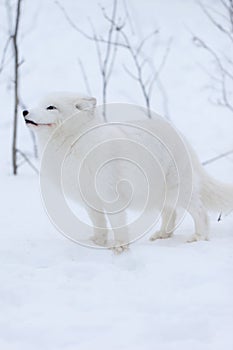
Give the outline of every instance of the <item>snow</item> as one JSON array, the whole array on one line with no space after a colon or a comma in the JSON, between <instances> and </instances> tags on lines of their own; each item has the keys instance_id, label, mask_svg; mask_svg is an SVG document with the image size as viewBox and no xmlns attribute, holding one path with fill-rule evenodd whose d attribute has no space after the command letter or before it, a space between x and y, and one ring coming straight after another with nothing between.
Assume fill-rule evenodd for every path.
<instances>
[{"instance_id":1,"label":"snow","mask_svg":"<svg viewBox=\"0 0 233 350\"><path fill-rule=\"evenodd\" d=\"M233 345L232 329L233 325L233 216L229 215L217 224L217 215L211 216L211 238L209 242L184 243L194 228L191 220L188 216L173 239L150 242L147 236L132 245L130 251L117 257L110 251L82 247L63 237L51 224L43 208L37 175L25 164L16 178L11 175L10 151L11 137L11 93L5 87L10 75L9 68L0 78L1 108L0 135L1 150L0 191L1 195L0 240L1 283L0 288L0 349L12 350L27 349L85 350L100 349L154 350L187 349L209 350L231 349ZM192 44L189 29L209 40L219 47L226 47L223 38L218 37L194 0L152 1L142 2L138 0L130 3L140 37L156 24L162 29L159 44L164 47L169 36L173 36L173 46L162 78L168 97L172 121L190 141L202 160L209 158L232 148L233 117L229 112L208 102L210 91L204 88L209 78L197 64L211 66L210 58ZM24 34L22 40L22 51L25 62L22 67L22 96L24 103L30 104L38 99L39 94L52 90L85 90L76 58L81 57L90 71L89 77L93 93L100 100L100 92L95 52L91 44L72 31L53 1L36 1L24 3ZM134 82L124 76L120 65L114 73L109 92L109 101L144 103ZM97 4L91 1L75 2L70 0L63 3L84 28L88 28L88 16L95 19L95 23L101 31L104 27ZM232 156L208 166L207 170L217 178L232 182L233 167ZM19 147L31 153L31 138L21 119L19 119ZM154 108L163 115L163 103L155 88ZM0 30L5 33L4 18ZM108 9L111 1L106 1Z\"/></svg>"}]
</instances>

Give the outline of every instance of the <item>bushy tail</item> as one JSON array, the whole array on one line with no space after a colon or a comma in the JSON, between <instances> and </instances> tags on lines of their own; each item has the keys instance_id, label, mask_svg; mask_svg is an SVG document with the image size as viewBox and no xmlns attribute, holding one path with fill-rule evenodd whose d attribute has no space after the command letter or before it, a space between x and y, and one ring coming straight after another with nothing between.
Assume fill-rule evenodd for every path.
<instances>
[{"instance_id":1,"label":"bushy tail","mask_svg":"<svg viewBox=\"0 0 233 350\"><path fill-rule=\"evenodd\" d=\"M223 183L217 180L216 180L204 172L203 171L203 176L204 176L202 184L202 188L201 193L203 202L207 209L208 209L225 213L230 212L233 208L233 185Z\"/></svg>"}]
</instances>

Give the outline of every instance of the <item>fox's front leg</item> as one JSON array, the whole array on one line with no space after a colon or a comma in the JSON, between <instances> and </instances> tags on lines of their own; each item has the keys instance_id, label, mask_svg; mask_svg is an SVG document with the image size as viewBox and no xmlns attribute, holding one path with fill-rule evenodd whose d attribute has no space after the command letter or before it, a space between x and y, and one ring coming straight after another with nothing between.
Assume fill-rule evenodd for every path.
<instances>
[{"instance_id":1,"label":"fox's front leg","mask_svg":"<svg viewBox=\"0 0 233 350\"><path fill-rule=\"evenodd\" d=\"M112 250L117 254L121 253L128 250L129 246L130 240L127 222L126 214L123 210L122 212L118 212L117 214L109 214L108 216L114 235L114 243L112 247Z\"/></svg>"},{"instance_id":2,"label":"fox's front leg","mask_svg":"<svg viewBox=\"0 0 233 350\"><path fill-rule=\"evenodd\" d=\"M91 208L88 208L88 214L90 219L92 223L93 231L94 235L90 239L97 245L105 247L107 246L108 238L108 229L105 214L102 210L102 212L95 210Z\"/></svg>"}]
</instances>

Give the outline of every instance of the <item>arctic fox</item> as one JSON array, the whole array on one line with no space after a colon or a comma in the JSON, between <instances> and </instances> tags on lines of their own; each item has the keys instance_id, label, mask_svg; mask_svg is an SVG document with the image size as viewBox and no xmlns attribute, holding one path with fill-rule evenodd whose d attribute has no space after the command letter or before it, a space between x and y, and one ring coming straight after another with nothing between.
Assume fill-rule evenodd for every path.
<instances>
[{"instance_id":1,"label":"arctic fox","mask_svg":"<svg viewBox=\"0 0 233 350\"><path fill-rule=\"evenodd\" d=\"M89 158L89 163L81 181L83 186L81 191L86 192L87 202L92 202L96 205L87 205L86 201L82 201L92 222L94 234L93 241L99 246L109 246L108 241L109 222L114 234L114 245L122 248L137 236L143 233L144 227L139 221L134 227L137 232L136 236L131 236L124 209L130 201L125 197L130 197L128 186L124 187L124 182L118 182L130 176L135 192L141 192L133 209L142 208L140 201L142 197L147 200L146 210L153 211L153 207L161 211L162 224L160 229L151 236L151 240L171 237L176 227L177 214L180 209L187 212L192 216L195 226L195 231L189 241L207 240L209 236L209 228L208 211L213 210L222 213L233 209L233 186L219 182L207 174L190 145L182 136L178 136L172 127L160 117L156 115L151 119L145 117L144 120L140 120L121 123L104 123L96 111L96 99L74 93L54 93L42 100L37 107L22 112L26 123L36 134L41 155L50 138L62 149L71 136L77 138L90 130L96 130L92 135L76 147L74 143L70 144L70 151L77 162L81 163L80 153L85 152L85 161ZM96 190L92 185L95 180L97 172L96 163L99 167L98 156L88 157L88 151L94 150L96 144L101 145L101 159L116 160L108 162L108 169L103 176L103 181L99 183L103 196L97 194L93 195ZM136 163L140 164L141 170L145 172L147 181L151 187L148 194L141 182ZM113 194L121 198L121 205L112 211L109 208ZM60 128L71 117L72 121L66 127ZM69 186L71 198L74 187ZM129 157L131 157L131 163L129 168ZM94 178L89 181L88 176ZM157 138L152 138L155 133Z\"/></svg>"}]
</instances>

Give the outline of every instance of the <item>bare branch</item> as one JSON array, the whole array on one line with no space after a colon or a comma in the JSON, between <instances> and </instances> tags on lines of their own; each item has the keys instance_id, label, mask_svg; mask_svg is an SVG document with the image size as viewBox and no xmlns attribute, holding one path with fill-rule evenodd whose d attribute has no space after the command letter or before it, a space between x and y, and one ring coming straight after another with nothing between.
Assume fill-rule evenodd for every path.
<instances>
[{"instance_id":1,"label":"bare branch","mask_svg":"<svg viewBox=\"0 0 233 350\"><path fill-rule=\"evenodd\" d=\"M148 35L144 37L144 38L141 42L136 50L136 54L139 54L143 47L149 39L150 39L154 36L159 33L159 30L157 29L155 30L153 30L153 32L148 34Z\"/></svg>"},{"instance_id":2,"label":"bare branch","mask_svg":"<svg viewBox=\"0 0 233 350\"><path fill-rule=\"evenodd\" d=\"M229 150L231 151L228 151L219 155L209 159L203 162L202 163L203 166L210 164L218 160L226 157L232 154L233 154L233 150Z\"/></svg>"},{"instance_id":3,"label":"bare branch","mask_svg":"<svg viewBox=\"0 0 233 350\"><path fill-rule=\"evenodd\" d=\"M148 90L148 95L151 96L152 91L155 81L157 80L165 65L171 48L172 39L170 39L168 43L164 54L161 62L159 67L157 71L155 71L154 75L151 80Z\"/></svg>"},{"instance_id":4,"label":"bare branch","mask_svg":"<svg viewBox=\"0 0 233 350\"><path fill-rule=\"evenodd\" d=\"M25 153L18 149L16 149L16 152L22 156L22 157L33 170L38 174L39 174L39 171L30 160L26 155Z\"/></svg>"},{"instance_id":5,"label":"bare branch","mask_svg":"<svg viewBox=\"0 0 233 350\"><path fill-rule=\"evenodd\" d=\"M14 108L13 129L13 135L12 150L12 154L13 174L16 175L17 173L17 125L18 127L17 119L18 115L19 95L18 91L19 85L19 62L18 39L18 34L20 18L22 0L17 0L16 14L14 31L12 35L12 39L14 55Z\"/></svg>"},{"instance_id":6,"label":"bare branch","mask_svg":"<svg viewBox=\"0 0 233 350\"><path fill-rule=\"evenodd\" d=\"M57 0L56 2L59 7L60 8L71 27L87 39L92 41L95 43L102 80L102 91L103 105L105 106L107 97L107 89L110 77L112 73L116 57L118 47L128 50L134 64L136 72L135 74L124 65L123 67L129 76L138 82L144 98L147 110L148 117L151 118L151 113L150 109L152 88L162 69L165 64L169 51L170 47L167 48L160 66L156 72L152 71L151 74L152 78L148 81L144 74L143 68L148 62L148 58L141 60L142 52L144 45L159 32L157 28L143 38L136 48L133 46L125 29L126 21L121 21L116 19L117 13L117 0L114 0L111 15L107 13L104 7L101 8L104 19L108 22L109 26L106 38L97 35L96 31L93 25L91 24L93 34L89 35L77 26L72 20L62 5ZM103 116L106 121L105 107L103 109ZM99 44L105 44L105 50L102 50L102 46ZM130 17L127 9L126 20ZM83 80L86 80L85 76Z\"/></svg>"},{"instance_id":7,"label":"bare branch","mask_svg":"<svg viewBox=\"0 0 233 350\"><path fill-rule=\"evenodd\" d=\"M103 68L102 59L102 55L100 45L99 39L97 37L96 31L91 21L89 20L92 30L93 34L93 40L95 44L97 53L98 60L101 73L102 73Z\"/></svg>"},{"instance_id":8,"label":"bare branch","mask_svg":"<svg viewBox=\"0 0 233 350\"><path fill-rule=\"evenodd\" d=\"M218 67L220 74L221 79L212 76L213 79L220 82L221 86L221 88L222 102L220 99L218 102L219 105L228 108L232 113L233 111L233 105L229 102L228 93L226 86L226 78L228 78L231 82L232 85L233 83L233 74L230 70L225 67L222 59L218 56L214 50L210 47L201 39L196 36L192 38L196 45L205 49L214 59ZM230 60L231 63L231 59L230 59L228 60L228 64Z\"/></svg>"},{"instance_id":9,"label":"bare branch","mask_svg":"<svg viewBox=\"0 0 233 350\"><path fill-rule=\"evenodd\" d=\"M35 158L37 159L38 157L38 151L35 135L33 131L29 128L27 128L30 134L32 140L33 152ZM19 96L19 107L23 110L27 109L26 108L25 104L23 103L21 98Z\"/></svg>"},{"instance_id":10,"label":"bare branch","mask_svg":"<svg viewBox=\"0 0 233 350\"><path fill-rule=\"evenodd\" d=\"M126 16L126 20L128 20L128 21L132 35L136 34L135 33L133 21L132 22L131 16L128 9L127 2L126 0L123 0L123 3Z\"/></svg>"},{"instance_id":11,"label":"bare branch","mask_svg":"<svg viewBox=\"0 0 233 350\"><path fill-rule=\"evenodd\" d=\"M65 9L61 4L59 1L55 1L55 5L56 3L57 5L60 9L64 15L66 19L72 28L74 29L85 37L90 40L94 40L94 38L86 33L73 22L71 18L68 14Z\"/></svg>"},{"instance_id":12,"label":"bare branch","mask_svg":"<svg viewBox=\"0 0 233 350\"><path fill-rule=\"evenodd\" d=\"M118 46L116 45L114 45L113 49L112 58L109 65L109 69L107 75L107 80L108 82L113 71L113 66L114 68L115 61L117 54ZM116 32L116 35L115 42L119 41L118 40L118 32Z\"/></svg>"},{"instance_id":13,"label":"bare branch","mask_svg":"<svg viewBox=\"0 0 233 350\"><path fill-rule=\"evenodd\" d=\"M123 66L123 67L125 71L130 77L136 81L138 80L138 77L131 72L124 63Z\"/></svg>"},{"instance_id":14,"label":"bare branch","mask_svg":"<svg viewBox=\"0 0 233 350\"><path fill-rule=\"evenodd\" d=\"M91 96L92 95L91 90L88 79L85 69L81 60L82 59L78 59L78 61L80 68L83 78L86 88L87 93Z\"/></svg>"},{"instance_id":15,"label":"bare branch","mask_svg":"<svg viewBox=\"0 0 233 350\"><path fill-rule=\"evenodd\" d=\"M198 1L198 3L202 10L215 27L219 29L218 30L227 35L229 39L233 42L233 40L232 33L224 27L217 21L216 20L206 9L200 1Z\"/></svg>"},{"instance_id":16,"label":"bare branch","mask_svg":"<svg viewBox=\"0 0 233 350\"><path fill-rule=\"evenodd\" d=\"M146 105L148 117L151 118L150 103L150 97L146 88L146 83L144 78L143 77L142 73L143 63L140 63L140 56L136 49L133 48L127 35L123 30L124 29L120 29L119 31L124 40L126 44L126 46L132 58L137 72L136 79L134 78L138 83L141 89ZM132 77L132 74L129 75ZM141 45L137 46L140 47Z\"/></svg>"},{"instance_id":17,"label":"bare branch","mask_svg":"<svg viewBox=\"0 0 233 350\"><path fill-rule=\"evenodd\" d=\"M233 74L232 74L224 68L224 67L220 59L216 53L215 54L214 50L209 47L203 40L196 36L193 37L193 42L198 46L203 48L212 55L212 56L215 60L220 70L225 74L229 76L229 78L233 79Z\"/></svg>"},{"instance_id":18,"label":"bare branch","mask_svg":"<svg viewBox=\"0 0 233 350\"><path fill-rule=\"evenodd\" d=\"M4 46L3 51L2 57L0 65L0 75L3 70L5 62L6 55L9 47L10 41L11 43L12 36L9 36Z\"/></svg>"},{"instance_id":19,"label":"bare branch","mask_svg":"<svg viewBox=\"0 0 233 350\"><path fill-rule=\"evenodd\" d=\"M114 65L118 46L122 46L123 44L118 43L118 32L123 25L117 27L116 23L117 5L117 0L114 0L112 10L111 16L108 15L103 7L101 7L102 13L104 17L109 22L109 28L107 34L107 38L103 38L97 35L95 28L91 22L90 23L92 30L92 35L87 34L82 30L75 24L67 13L64 7L57 1L55 2L59 7L65 16L69 24L79 33L87 39L92 41L95 43L99 66L100 71L102 79L102 91L103 113L103 117L106 122L106 111L107 93L107 89L111 75L112 75ZM90 92L90 88L88 85L86 74L83 65L79 62L86 86ZM104 49L99 45L104 43ZM115 40L113 37L116 31Z\"/></svg>"},{"instance_id":20,"label":"bare branch","mask_svg":"<svg viewBox=\"0 0 233 350\"><path fill-rule=\"evenodd\" d=\"M168 97L165 89L162 83L159 78L158 76L157 83L157 84L159 88L159 92L161 93L163 101L163 107L165 118L170 121L171 121L171 115L169 109Z\"/></svg>"},{"instance_id":21,"label":"bare branch","mask_svg":"<svg viewBox=\"0 0 233 350\"><path fill-rule=\"evenodd\" d=\"M114 62L116 53L116 50L114 51L113 60L111 60L111 54L112 44L111 46L113 32L115 24L116 13L117 7L117 0L114 0L113 7L110 24L109 31L108 30L107 45L104 59L103 61L102 70L103 92L102 90L103 102L103 116L106 122L106 107L105 107L107 100L106 102L107 94L107 87L109 80L113 67L111 66ZM105 11L103 7L102 10L105 15ZM108 66L109 62L110 64L110 68ZM109 68L109 72L108 69L108 67Z\"/></svg>"},{"instance_id":22,"label":"bare branch","mask_svg":"<svg viewBox=\"0 0 233 350\"><path fill-rule=\"evenodd\" d=\"M219 77L213 76L213 74L209 74L216 84L221 87L219 92L221 95L217 100L217 105L227 107L233 114L233 103L230 101L233 99L229 97L233 94L233 61L229 52L233 47L233 0L220 0L220 4L222 5L222 11L218 11L214 8L210 8L208 11L208 7L203 5L199 0L198 2L199 6L210 21L215 27L229 39L231 40L228 53L218 53L203 40L198 37L193 35L193 40L196 45L206 50L214 60L218 68L218 73ZM220 17L224 19L225 23L228 23L229 27L223 26L219 21Z\"/></svg>"},{"instance_id":23,"label":"bare branch","mask_svg":"<svg viewBox=\"0 0 233 350\"><path fill-rule=\"evenodd\" d=\"M233 111L233 104L232 106L230 102L229 102L227 89L226 88L226 84L225 77L223 74L222 79L222 95L224 104L232 113Z\"/></svg>"},{"instance_id":24,"label":"bare branch","mask_svg":"<svg viewBox=\"0 0 233 350\"><path fill-rule=\"evenodd\" d=\"M13 29L13 23L12 6L11 1L7 0L5 0L5 5L7 16L8 28L8 32L9 36L11 36Z\"/></svg>"},{"instance_id":25,"label":"bare branch","mask_svg":"<svg viewBox=\"0 0 233 350\"><path fill-rule=\"evenodd\" d=\"M68 22L74 30L78 32L87 39L93 41L99 42L100 43L107 44L109 43L108 40L104 39L100 37L99 38L90 35L84 31L75 24L67 13L64 7L57 1L54 2L58 5L58 6L64 15ZM114 42L114 41L110 43L113 45L119 46L126 47L124 43Z\"/></svg>"}]
</instances>

